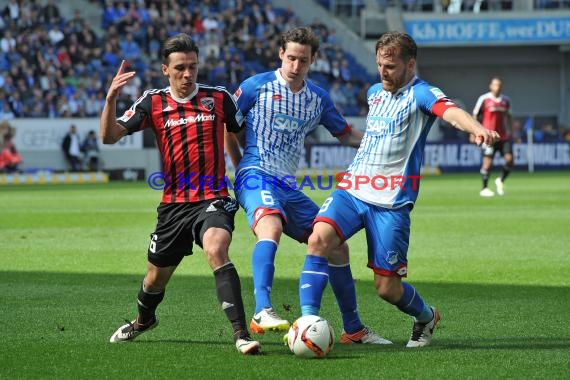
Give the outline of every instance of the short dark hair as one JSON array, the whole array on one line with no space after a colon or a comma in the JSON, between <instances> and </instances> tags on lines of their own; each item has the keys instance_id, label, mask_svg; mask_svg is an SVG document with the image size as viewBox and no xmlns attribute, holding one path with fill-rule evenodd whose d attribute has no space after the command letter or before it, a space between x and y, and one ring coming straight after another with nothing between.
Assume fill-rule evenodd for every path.
<instances>
[{"instance_id":1,"label":"short dark hair","mask_svg":"<svg viewBox=\"0 0 570 380\"><path fill-rule=\"evenodd\" d=\"M170 54L177 52L195 52L197 56L199 53L199 49L197 45L193 39L189 35L182 33L171 37L167 39L164 43L162 51L163 62L167 65Z\"/></svg>"},{"instance_id":2,"label":"short dark hair","mask_svg":"<svg viewBox=\"0 0 570 380\"><path fill-rule=\"evenodd\" d=\"M416 59L417 55L417 46L414 40L410 35L405 33L392 31L384 33L377 41L375 50L376 55L380 49L386 49L388 54L395 54L399 48L399 56L403 61L408 62L411 58Z\"/></svg>"},{"instance_id":3,"label":"short dark hair","mask_svg":"<svg viewBox=\"0 0 570 380\"><path fill-rule=\"evenodd\" d=\"M281 48L284 52L286 50L286 46L288 42L292 42L297 43L303 45L311 45L311 56L313 56L318 52L320 44L318 37L314 33L310 28L306 27L298 27L289 30L282 34L281 39Z\"/></svg>"}]
</instances>

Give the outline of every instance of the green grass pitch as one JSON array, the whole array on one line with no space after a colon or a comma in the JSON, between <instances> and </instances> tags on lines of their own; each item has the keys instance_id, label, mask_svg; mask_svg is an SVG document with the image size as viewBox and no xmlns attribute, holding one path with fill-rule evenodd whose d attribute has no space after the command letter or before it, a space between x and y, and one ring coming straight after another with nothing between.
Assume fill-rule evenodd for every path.
<instances>
[{"instance_id":1,"label":"green grass pitch","mask_svg":"<svg viewBox=\"0 0 570 380\"><path fill-rule=\"evenodd\" d=\"M279 333L259 337L263 345L263 356L242 357L233 346L230 327L216 301L213 278L200 249L184 260L174 276L158 311L160 326L131 343L111 344L107 340L119 325L136 314L135 298L145 269L148 237L154 226L160 192L151 190L145 183L113 183L105 185L57 185L2 187L0 196L0 379L35 378L119 378L123 379L192 378L226 379L407 378L532 378L541 379L568 378L570 371L570 205L570 173L513 173L507 182L506 196L487 199L478 197L480 182L478 174L448 175L424 178L417 205L413 212L408 281L414 284L428 302L441 310L442 320L431 347L418 350L404 349L411 330L411 319L376 297L370 270L365 267L366 247L363 232L349 241L361 317L365 323L395 343L392 347L336 346L325 360L305 360L294 357L282 343ZM280 314L292 320L299 315L297 288L305 247L284 236L277 255L273 301ZM252 315L253 304L250 253L255 240L240 209L230 254L240 274L248 318ZM340 316L329 286L323 300L322 314L340 335ZM308 193L320 204L329 192L313 191Z\"/></svg>"}]
</instances>

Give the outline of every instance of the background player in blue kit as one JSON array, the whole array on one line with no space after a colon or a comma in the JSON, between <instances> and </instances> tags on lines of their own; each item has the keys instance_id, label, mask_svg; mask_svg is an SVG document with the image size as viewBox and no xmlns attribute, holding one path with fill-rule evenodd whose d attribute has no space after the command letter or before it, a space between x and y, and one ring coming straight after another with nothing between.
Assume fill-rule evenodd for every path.
<instances>
[{"instance_id":1,"label":"background player in blue kit","mask_svg":"<svg viewBox=\"0 0 570 380\"><path fill-rule=\"evenodd\" d=\"M369 109L365 134L359 149L341 184L323 204L316 218L313 231L308 241L308 252L300 278L299 290L302 315L318 315L323 292L329 277L328 257L333 250L363 228L366 232L368 247L368 265L374 272L375 286L379 296L414 318L413 330L406 347L420 347L430 344L433 331L440 318L439 312L426 304L413 286L401 280L407 273L407 255L410 227L410 213L418 194L420 170L426 137L437 116L461 130L473 134L477 143L491 145L500 137L496 132L485 129L471 115L457 107L438 89L415 76L417 46L409 35L397 32L390 32L382 35L376 45L376 61L382 82L371 86L367 94Z\"/></svg>"},{"instance_id":2,"label":"background player in blue kit","mask_svg":"<svg viewBox=\"0 0 570 380\"><path fill-rule=\"evenodd\" d=\"M289 322L276 314L270 299L275 269L274 262L276 252L282 233L302 242L306 242L311 230L313 220L319 208L308 196L284 183L284 177L295 178L306 136L321 124L343 144L358 147L362 138L363 132L351 128L336 109L327 92L306 79L310 66L314 61L319 48L319 40L309 28L293 28L283 34L279 54L282 64L278 70L255 75L242 83L235 94L238 106L245 118L246 124L243 159L235 143L233 150L229 148L230 156L237 167L235 188L238 201L246 211L248 221L258 240L252 253L252 261L256 308L250 326L252 332L283 331L288 330ZM392 343L375 334L362 324L358 316L354 283L348 261L348 246L344 244L338 247L331 257L331 284L342 313L345 331L341 336L341 343L364 343L387 344Z\"/></svg>"}]
</instances>

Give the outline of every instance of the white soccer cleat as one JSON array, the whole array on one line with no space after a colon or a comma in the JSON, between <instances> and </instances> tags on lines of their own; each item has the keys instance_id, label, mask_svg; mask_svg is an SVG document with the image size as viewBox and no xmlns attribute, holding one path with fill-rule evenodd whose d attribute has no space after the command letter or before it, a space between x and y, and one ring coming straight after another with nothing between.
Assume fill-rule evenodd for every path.
<instances>
[{"instance_id":1,"label":"white soccer cleat","mask_svg":"<svg viewBox=\"0 0 570 380\"><path fill-rule=\"evenodd\" d=\"M261 347L260 343L254 340L249 336L245 336L236 340L236 347L239 352L245 355L254 355L260 353Z\"/></svg>"},{"instance_id":2,"label":"white soccer cleat","mask_svg":"<svg viewBox=\"0 0 570 380\"><path fill-rule=\"evenodd\" d=\"M368 327L363 327L360 331L350 334L344 331L342 333L340 339L340 344L368 344L387 345L392 344L392 342L371 331Z\"/></svg>"},{"instance_id":3,"label":"white soccer cleat","mask_svg":"<svg viewBox=\"0 0 570 380\"><path fill-rule=\"evenodd\" d=\"M436 308L430 307L433 313L433 317L431 321L426 323L415 322L413 326L411 337L406 346L409 348L422 347L426 346L430 344L432 340L433 333L440 319L441 319L440 314Z\"/></svg>"},{"instance_id":4,"label":"white soccer cleat","mask_svg":"<svg viewBox=\"0 0 570 380\"><path fill-rule=\"evenodd\" d=\"M480 191L480 196L485 197L492 197L496 194L493 191L488 188L485 188Z\"/></svg>"},{"instance_id":5,"label":"white soccer cleat","mask_svg":"<svg viewBox=\"0 0 570 380\"><path fill-rule=\"evenodd\" d=\"M498 195L503 196L504 194L504 186L503 182L500 177L495 180L496 190Z\"/></svg>"},{"instance_id":6,"label":"white soccer cleat","mask_svg":"<svg viewBox=\"0 0 570 380\"><path fill-rule=\"evenodd\" d=\"M127 323L122 326L111 336L110 341L111 343L115 343L129 341L133 340L137 337L144 332L151 330L158 325L158 320L155 316L155 318L144 325L137 323L136 319L132 321L127 321Z\"/></svg>"},{"instance_id":7,"label":"white soccer cleat","mask_svg":"<svg viewBox=\"0 0 570 380\"><path fill-rule=\"evenodd\" d=\"M286 331L289 329L290 325L288 321L279 317L273 308L267 308L254 315L250 323L250 327L251 331L258 334L262 334L268 331Z\"/></svg>"}]
</instances>

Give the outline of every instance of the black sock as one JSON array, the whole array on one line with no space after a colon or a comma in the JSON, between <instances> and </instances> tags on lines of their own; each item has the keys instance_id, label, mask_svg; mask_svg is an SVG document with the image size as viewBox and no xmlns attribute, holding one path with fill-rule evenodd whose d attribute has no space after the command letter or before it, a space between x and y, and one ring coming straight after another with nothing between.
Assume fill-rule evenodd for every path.
<instances>
[{"instance_id":1,"label":"black sock","mask_svg":"<svg viewBox=\"0 0 570 380\"><path fill-rule=\"evenodd\" d=\"M138 323L145 324L155 317L155 312L157 307L163 299L165 294L164 290L160 292L156 293L148 293L144 291L142 283L138 295L138 303L137 301L139 317L138 318Z\"/></svg>"},{"instance_id":2,"label":"black sock","mask_svg":"<svg viewBox=\"0 0 570 380\"><path fill-rule=\"evenodd\" d=\"M510 173L510 167L506 165L502 167L504 168L503 169L501 177L501 181L504 182L506 178L507 178Z\"/></svg>"},{"instance_id":3,"label":"black sock","mask_svg":"<svg viewBox=\"0 0 570 380\"><path fill-rule=\"evenodd\" d=\"M231 262L213 271L216 285L218 300L228 319L231 323L234 331L234 338L237 339L248 335L245 319L245 314L241 292L241 286L239 276L234 266Z\"/></svg>"},{"instance_id":4,"label":"black sock","mask_svg":"<svg viewBox=\"0 0 570 380\"><path fill-rule=\"evenodd\" d=\"M483 188L487 188L488 187L488 183L490 175L488 171L481 170L480 172L482 177L483 184Z\"/></svg>"}]
</instances>

